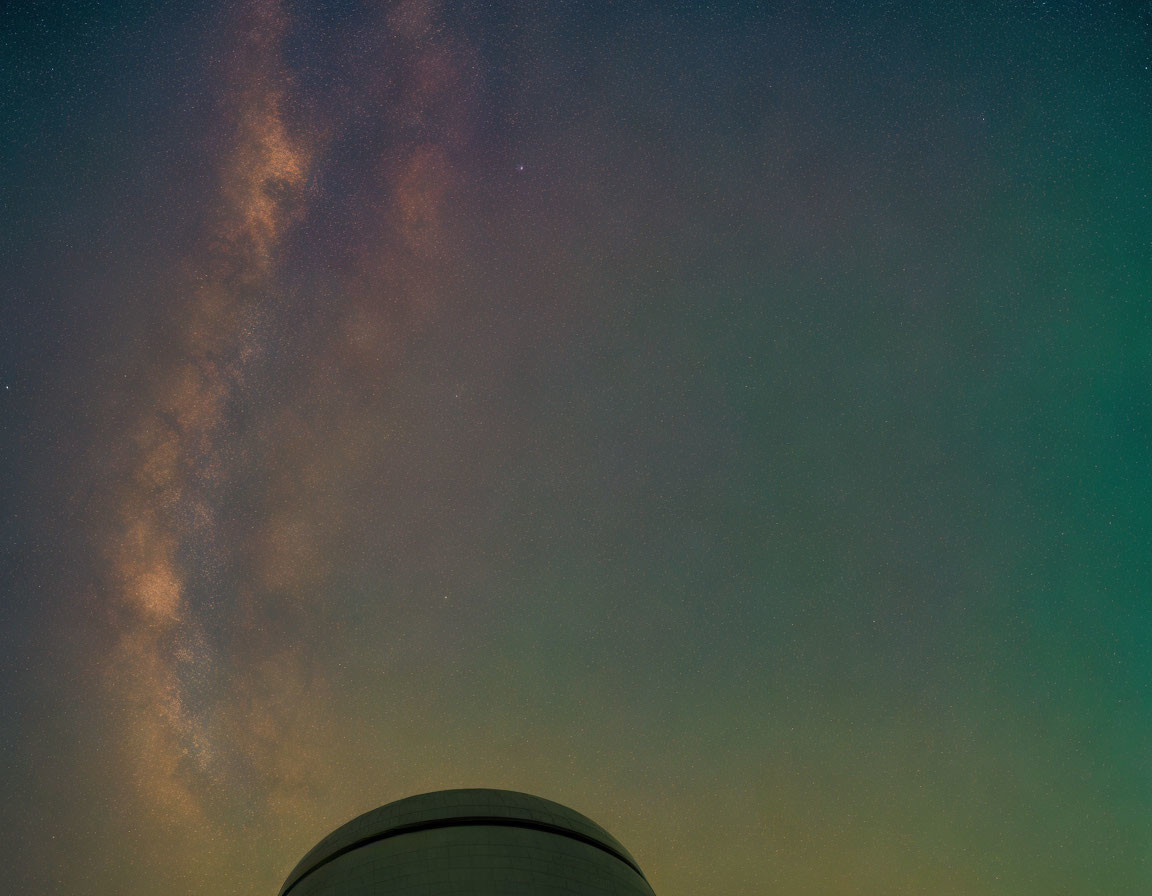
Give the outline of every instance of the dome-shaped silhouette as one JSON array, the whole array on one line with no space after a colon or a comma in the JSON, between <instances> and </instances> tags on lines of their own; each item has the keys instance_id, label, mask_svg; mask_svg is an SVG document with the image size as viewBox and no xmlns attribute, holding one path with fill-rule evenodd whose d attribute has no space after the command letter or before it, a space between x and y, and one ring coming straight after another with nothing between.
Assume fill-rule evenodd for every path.
<instances>
[{"instance_id":1,"label":"dome-shaped silhouette","mask_svg":"<svg viewBox=\"0 0 1152 896\"><path fill-rule=\"evenodd\" d=\"M458 789L422 794L397 801L366 813L336 829L312 848L290 873L279 896L506 896L514 894L581 896L654 896L634 858L612 835L590 819L558 803L523 793L486 789Z\"/></svg>"}]
</instances>

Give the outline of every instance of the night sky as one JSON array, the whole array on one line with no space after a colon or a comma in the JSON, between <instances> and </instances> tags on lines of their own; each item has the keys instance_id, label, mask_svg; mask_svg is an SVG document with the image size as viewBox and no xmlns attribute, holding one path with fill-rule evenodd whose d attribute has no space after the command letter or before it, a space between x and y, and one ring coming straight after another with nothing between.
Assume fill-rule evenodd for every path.
<instances>
[{"instance_id":1,"label":"night sky","mask_svg":"<svg viewBox=\"0 0 1152 896\"><path fill-rule=\"evenodd\" d=\"M7 893L273 896L291 866L325 833L360 812L416 792L462 786L505 787L558 800L596 819L630 847L659 895L1149 894L1152 880L1152 4L1098 0L967 2L354 2L12 2L0 12L0 851Z\"/></svg>"}]
</instances>

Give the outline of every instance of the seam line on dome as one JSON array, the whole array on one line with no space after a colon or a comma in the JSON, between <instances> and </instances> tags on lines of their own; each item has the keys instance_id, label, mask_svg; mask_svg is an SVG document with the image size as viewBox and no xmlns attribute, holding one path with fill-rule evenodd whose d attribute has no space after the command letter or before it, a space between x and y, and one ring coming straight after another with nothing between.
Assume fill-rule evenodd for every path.
<instances>
[{"instance_id":1,"label":"seam line on dome","mask_svg":"<svg viewBox=\"0 0 1152 896\"><path fill-rule=\"evenodd\" d=\"M612 847L584 834L558 826L527 819L492 816L475 816L432 820L399 826L355 841L339 849L317 862L302 873L280 892L279 896L285 896L304 879L320 868L353 851L365 846L401 835L434 829L470 826L497 826L529 829L562 836L594 847L621 861L635 872L647 883L646 879L637 865Z\"/></svg>"}]
</instances>

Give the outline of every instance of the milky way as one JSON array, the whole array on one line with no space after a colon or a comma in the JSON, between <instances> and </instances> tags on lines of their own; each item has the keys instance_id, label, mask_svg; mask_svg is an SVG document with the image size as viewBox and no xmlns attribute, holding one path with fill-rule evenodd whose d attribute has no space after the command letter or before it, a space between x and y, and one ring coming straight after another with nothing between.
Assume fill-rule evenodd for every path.
<instances>
[{"instance_id":1,"label":"milky way","mask_svg":"<svg viewBox=\"0 0 1152 896\"><path fill-rule=\"evenodd\" d=\"M113 518L103 550L102 598L109 608L114 643L98 665L121 750L121 773L133 789L131 808L168 836L190 837L206 851L235 824L294 825L321 795L326 774L319 757L333 751L328 680L301 634L326 625L319 608L331 583L328 554L348 535L341 481L363 475L376 439L387 445L387 412L369 395L349 405L333 404L333 392L356 390L358 378L369 375L387 385L386 351L401 323L383 315L434 303L435 282L427 271L443 250L440 220L452 182L451 155L462 127L460 53L439 23L434 3L404 3L365 24L374 55L393 57L390 83L363 87L393 135L368 167L378 182L365 188L372 214L340 276L327 286L339 292L341 306L329 332L310 348L312 364L287 401L270 402L267 368L277 365L275 331L292 285L285 242L292 227L306 218L323 172L325 144L347 138L339 116L319 123L284 60L290 17L283 7L269 2L223 17L218 163L204 231L174 272L168 305L172 330L169 343L146 364L134 403L140 415L97 447L101 457L119 459L95 511Z\"/></svg>"}]
</instances>

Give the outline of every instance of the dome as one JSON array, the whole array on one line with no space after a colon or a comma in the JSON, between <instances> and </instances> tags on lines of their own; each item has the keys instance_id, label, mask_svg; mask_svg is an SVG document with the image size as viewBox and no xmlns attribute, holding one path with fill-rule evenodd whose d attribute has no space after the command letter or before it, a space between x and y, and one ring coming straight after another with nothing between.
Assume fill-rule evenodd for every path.
<instances>
[{"instance_id":1,"label":"dome","mask_svg":"<svg viewBox=\"0 0 1152 896\"><path fill-rule=\"evenodd\" d=\"M357 817L332 832L307 853L286 879L279 896L413 896L417 894L480 896L529 892L535 894L654 896L632 854L600 825L563 805L528 794L492 789L458 789L422 794L393 802Z\"/></svg>"}]
</instances>

